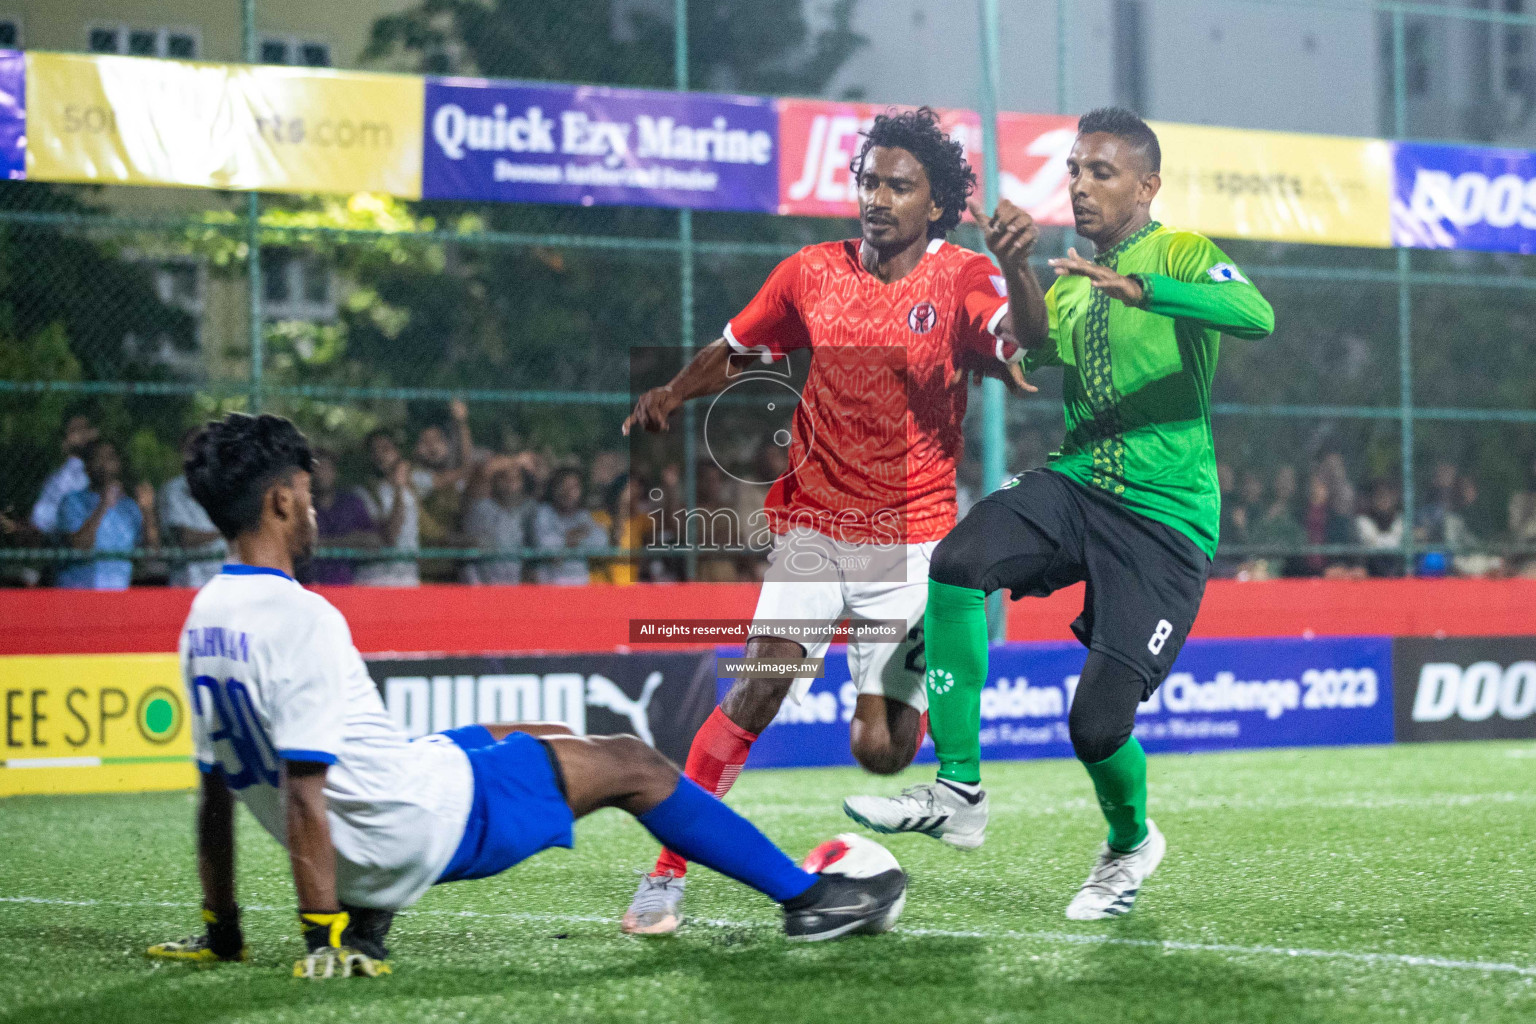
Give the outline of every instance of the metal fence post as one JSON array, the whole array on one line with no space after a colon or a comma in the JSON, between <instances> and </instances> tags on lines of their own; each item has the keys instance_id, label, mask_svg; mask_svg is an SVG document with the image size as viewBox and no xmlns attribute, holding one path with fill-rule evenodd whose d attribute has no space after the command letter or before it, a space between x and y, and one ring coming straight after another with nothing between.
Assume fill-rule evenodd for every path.
<instances>
[{"instance_id":1,"label":"metal fence post","mask_svg":"<svg viewBox=\"0 0 1536 1024\"><path fill-rule=\"evenodd\" d=\"M1414 455L1414 430L1410 256L1409 248L1396 248L1400 401L1399 408L1403 510L1403 535L1402 548L1405 575L1413 575L1416 551L1414 533L1416 502ZM1391 29L1393 64L1393 94L1394 136L1398 141L1408 137L1406 77L1406 28L1404 10L1395 6L1391 13Z\"/></svg>"},{"instance_id":2,"label":"metal fence post","mask_svg":"<svg viewBox=\"0 0 1536 1024\"><path fill-rule=\"evenodd\" d=\"M692 210L684 208L678 211L680 330L684 366L691 360L695 349L694 326L694 252ZM685 547L685 580L697 579L698 556L694 541L694 517L688 514L697 504L697 413L693 403L684 406L684 462L683 466ZM675 88L680 91L687 90L689 75L688 52L688 0L674 0L674 64Z\"/></svg>"},{"instance_id":3,"label":"metal fence post","mask_svg":"<svg viewBox=\"0 0 1536 1024\"><path fill-rule=\"evenodd\" d=\"M979 105L983 137L984 164L982 180L985 206L993 211L1000 200L1000 186L997 120L999 83L999 14L997 0L981 0L980 38L982 53L982 82ZM1002 381L988 377L982 383L982 443L981 462L983 495L995 490L1003 483L1007 462L1006 392ZM988 596L987 612L991 639L999 642L1006 634L1007 605L999 591Z\"/></svg>"},{"instance_id":4,"label":"metal fence post","mask_svg":"<svg viewBox=\"0 0 1536 1024\"><path fill-rule=\"evenodd\" d=\"M260 253L260 194L252 190L247 196L246 217L249 337L250 350L249 411L253 414L260 413L262 402L264 359L264 334L262 318L262 271ZM242 0L242 49L245 62L255 64L258 56L255 24L256 0Z\"/></svg>"},{"instance_id":5,"label":"metal fence post","mask_svg":"<svg viewBox=\"0 0 1536 1024\"><path fill-rule=\"evenodd\" d=\"M1068 71L1069 43L1068 0L1056 0L1056 97L1057 113L1066 114L1069 109L1069 86Z\"/></svg>"}]
</instances>

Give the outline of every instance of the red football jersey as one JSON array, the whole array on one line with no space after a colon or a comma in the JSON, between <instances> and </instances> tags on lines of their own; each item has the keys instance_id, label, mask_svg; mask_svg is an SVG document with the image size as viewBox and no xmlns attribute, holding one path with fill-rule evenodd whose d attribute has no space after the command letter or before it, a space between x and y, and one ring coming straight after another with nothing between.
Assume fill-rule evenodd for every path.
<instances>
[{"instance_id":1,"label":"red football jersey","mask_svg":"<svg viewBox=\"0 0 1536 1024\"><path fill-rule=\"evenodd\" d=\"M1023 353L994 334L1007 309L1005 281L987 257L937 239L931 242L915 270L887 285L861 266L858 240L811 245L780 263L748 306L726 326L724 336L735 352L777 358L797 349L812 350L805 391L793 417L788 472L771 487L765 506L775 533L801 524L838 539L860 542L919 543L942 538L956 523L955 474L962 452L968 374L951 386L956 366L975 367L981 358L1014 361Z\"/></svg>"}]
</instances>

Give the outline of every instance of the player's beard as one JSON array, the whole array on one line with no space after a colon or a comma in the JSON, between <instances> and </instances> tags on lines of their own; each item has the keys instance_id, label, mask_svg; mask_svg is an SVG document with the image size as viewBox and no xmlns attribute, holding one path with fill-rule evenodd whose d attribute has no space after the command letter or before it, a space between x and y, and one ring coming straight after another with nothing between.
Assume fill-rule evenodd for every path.
<instances>
[{"instance_id":1,"label":"player's beard","mask_svg":"<svg viewBox=\"0 0 1536 1024\"><path fill-rule=\"evenodd\" d=\"M312 522L296 545L292 555L295 573L295 578L302 580L309 579L310 569L317 543L317 530Z\"/></svg>"}]
</instances>

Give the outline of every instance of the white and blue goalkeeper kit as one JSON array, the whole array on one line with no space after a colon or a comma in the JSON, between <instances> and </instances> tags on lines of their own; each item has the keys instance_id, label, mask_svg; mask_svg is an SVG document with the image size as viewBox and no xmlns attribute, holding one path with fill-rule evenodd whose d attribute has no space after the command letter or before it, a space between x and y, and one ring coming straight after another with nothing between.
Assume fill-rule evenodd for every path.
<instances>
[{"instance_id":1,"label":"white and blue goalkeeper kit","mask_svg":"<svg viewBox=\"0 0 1536 1024\"><path fill-rule=\"evenodd\" d=\"M193 715L194 755L202 772L218 772L270 835L286 847L286 823L280 780L281 760L328 763L325 788L339 899L351 905L395 909L410 905L443 876L463 838L476 793L470 760L461 746L440 734L411 741L389 716L339 610L277 569L228 565L195 597L179 643L181 667Z\"/></svg>"}]
</instances>

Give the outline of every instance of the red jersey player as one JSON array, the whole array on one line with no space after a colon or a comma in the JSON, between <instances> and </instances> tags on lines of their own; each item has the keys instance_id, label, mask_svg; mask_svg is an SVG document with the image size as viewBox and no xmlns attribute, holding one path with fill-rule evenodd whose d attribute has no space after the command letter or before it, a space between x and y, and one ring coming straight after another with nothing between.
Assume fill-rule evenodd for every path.
<instances>
[{"instance_id":1,"label":"red jersey player","mask_svg":"<svg viewBox=\"0 0 1536 1024\"><path fill-rule=\"evenodd\" d=\"M749 305L667 385L644 393L622 429L666 430L670 416L688 399L720 392L732 382L731 359L756 353L769 360L809 348L809 376L792 421L788 472L774 484L765 505L775 539L747 646L747 657L765 659L821 658L829 643L791 640L779 620L835 624L847 618L902 622L904 640L850 641L847 660L858 695L850 727L853 756L868 770L887 775L908 766L922 741L925 704L921 638L930 552L956 522L955 475L962 448L968 372L990 372L1026 389L1011 331L1010 295L1038 293L1023 237L1000 245L1001 274L987 257L945 242L976 183L961 146L945 136L930 109L877 117L851 167L858 185L861 239L810 246L781 262ZM787 694L804 695L810 679L741 678L698 731L687 758L685 774L721 798L734 783L758 734L772 722ZM623 931L640 934L671 933L679 924L686 861L665 849L623 919Z\"/></svg>"}]
</instances>

